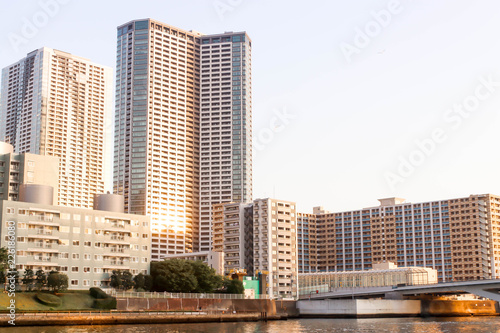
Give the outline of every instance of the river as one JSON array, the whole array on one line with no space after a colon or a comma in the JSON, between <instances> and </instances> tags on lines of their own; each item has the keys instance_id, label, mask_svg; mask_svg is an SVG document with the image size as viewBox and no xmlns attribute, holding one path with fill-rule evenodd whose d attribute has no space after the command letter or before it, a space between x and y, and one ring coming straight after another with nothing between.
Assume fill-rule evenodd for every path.
<instances>
[{"instance_id":1,"label":"river","mask_svg":"<svg viewBox=\"0 0 500 333\"><path fill-rule=\"evenodd\" d=\"M452 333L456 332L465 333L500 333L500 317L463 317L441 318L385 318L363 319L294 319L283 321L255 322L223 323L191 324L126 325L104 326L59 326L0 328L0 332L47 333L82 333L86 332L105 333L215 333L255 333L259 332L274 333L291 333L300 332L307 333L312 332L317 333L338 332L347 333L356 332L369 333L373 332L392 333Z\"/></svg>"}]
</instances>

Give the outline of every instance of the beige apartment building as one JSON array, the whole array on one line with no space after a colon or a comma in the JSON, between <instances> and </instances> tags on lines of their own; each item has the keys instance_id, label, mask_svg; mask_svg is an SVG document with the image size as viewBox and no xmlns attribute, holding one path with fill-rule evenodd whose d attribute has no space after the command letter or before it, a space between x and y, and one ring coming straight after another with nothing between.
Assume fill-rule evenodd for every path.
<instances>
[{"instance_id":1,"label":"beige apartment building","mask_svg":"<svg viewBox=\"0 0 500 333\"><path fill-rule=\"evenodd\" d=\"M299 214L298 220L299 230L299 273L343 271L355 271L371 269L374 264L386 261L393 261L400 267L416 266L437 269L439 281L451 281L477 279L490 279L500 277L500 197L488 194L460 198L416 203L409 203L399 198L381 199L379 206L352 211L331 213L319 210L312 214ZM317 256L317 261L310 260L307 266L305 258ZM316 231L311 234L311 224Z\"/></svg>"},{"instance_id":2,"label":"beige apartment building","mask_svg":"<svg viewBox=\"0 0 500 333\"><path fill-rule=\"evenodd\" d=\"M59 169L59 161L57 157L49 156L45 156L27 153L21 154L17 154L13 153L13 146L6 143L0 142L0 200L5 200L18 201L21 184L34 184L47 185L53 187L53 196L50 201L57 203L58 197Z\"/></svg>"},{"instance_id":3,"label":"beige apartment building","mask_svg":"<svg viewBox=\"0 0 500 333\"><path fill-rule=\"evenodd\" d=\"M253 204L229 203L214 205L212 212L213 216L212 223L212 251L224 253L224 269L226 276L233 270L245 269L248 275L254 275L253 262Z\"/></svg>"},{"instance_id":4,"label":"beige apartment building","mask_svg":"<svg viewBox=\"0 0 500 333\"><path fill-rule=\"evenodd\" d=\"M104 189L105 124L105 116L111 112L112 90L112 69L96 64L86 59L61 51L44 47L29 53L26 57L2 70L2 81L0 103L0 140L12 144L15 152L54 156L59 159L59 176L58 203L65 206L87 208L93 208L93 193L103 193Z\"/></svg>"}]
</instances>

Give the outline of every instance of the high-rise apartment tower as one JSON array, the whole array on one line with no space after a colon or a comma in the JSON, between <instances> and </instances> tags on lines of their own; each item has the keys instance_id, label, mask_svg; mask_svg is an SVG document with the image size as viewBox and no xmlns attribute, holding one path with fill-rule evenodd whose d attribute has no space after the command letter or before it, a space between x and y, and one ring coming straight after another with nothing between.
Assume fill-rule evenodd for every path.
<instances>
[{"instance_id":1,"label":"high-rise apartment tower","mask_svg":"<svg viewBox=\"0 0 500 333\"><path fill-rule=\"evenodd\" d=\"M227 33L219 35L203 35L197 32L183 30L149 19L132 21L118 27L116 89L114 188L116 192L125 195L126 212L150 215L152 224L152 260L159 260L165 255L211 249L211 211L213 205L222 202L251 200L251 105L250 40L245 33Z\"/></svg>"},{"instance_id":2,"label":"high-rise apartment tower","mask_svg":"<svg viewBox=\"0 0 500 333\"><path fill-rule=\"evenodd\" d=\"M93 208L93 195L104 191L105 118L111 107L111 69L94 63L89 60L60 51L44 47L30 53L23 59L3 69L0 105L0 140L12 144L16 153L29 153L59 157L59 205L86 208Z\"/></svg>"}]
</instances>

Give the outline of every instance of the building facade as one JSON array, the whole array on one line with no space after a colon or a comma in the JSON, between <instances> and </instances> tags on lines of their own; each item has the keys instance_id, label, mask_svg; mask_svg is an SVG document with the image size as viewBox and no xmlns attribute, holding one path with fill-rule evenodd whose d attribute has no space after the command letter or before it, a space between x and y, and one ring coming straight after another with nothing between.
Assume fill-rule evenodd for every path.
<instances>
[{"instance_id":1,"label":"building facade","mask_svg":"<svg viewBox=\"0 0 500 333\"><path fill-rule=\"evenodd\" d=\"M203 262L215 270L217 274L221 275L225 275L224 258L224 253L219 251L204 251L200 252L196 252L180 254L171 255L167 255L162 258L166 260L173 259L179 259L186 260L199 261L198 260Z\"/></svg>"},{"instance_id":2,"label":"building facade","mask_svg":"<svg viewBox=\"0 0 500 333\"><path fill-rule=\"evenodd\" d=\"M47 273L54 270L68 275L69 289L85 289L91 287L108 287L112 270L128 270L134 275L141 273L147 274L149 270L150 252L150 232L149 220L147 216L47 205L17 201L9 201L1 200L0 205L1 222L0 231L0 247L8 247L9 235L9 227L15 226L16 252L16 267L22 277L26 269L31 269L35 272L41 268Z\"/></svg>"},{"instance_id":3,"label":"building facade","mask_svg":"<svg viewBox=\"0 0 500 333\"><path fill-rule=\"evenodd\" d=\"M335 290L341 290L345 288L365 288L382 287L404 285L417 285L434 284L438 283L437 272L435 269L420 267L403 267L399 268L395 265L390 267L379 267L375 264L375 268L370 270L363 271L339 272L299 273L300 296L303 298L310 297L311 294L329 292Z\"/></svg>"},{"instance_id":4,"label":"building facade","mask_svg":"<svg viewBox=\"0 0 500 333\"><path fill-rule=\"evenodd\" d=\"M57 157L40 155L27 153L23 154L17 154L13 153L13 147L9 144L0 142L0 200L6 200L19 201L20 186L24 184L34 184L47 185L53 187L53 197L51 201L57 203L58 197L59 169L59 161Z\"/></svg>"},{"instance_id":5,"label":"building facade","mask_svg":"<svg viewBox=\"0 0 500 333\"><path fill-rule=\"evenodd\" d=\"M211 210L213 204L251 198L251 104L250 41L246 33L232 33L210 36L196 32L184 30L150 19L132 21L118 27L116 89L114 172L114 192L125 195L126 212L150 215L152 220L152 260L159 260L166 255L211 249Z\"/></svg>"},{"instance_id":6,"label":"building facade","mask_svg":"<svg viewBox=\"0 0 500 333\"><path fill-rule=\"evenodd\" d=\"M248 275L254 275L253 262L253 204L229 203L219 204L214 205L213 210L212 235L213 239L212 244L212 251L220 252L224 253L224 260L225 274L228 275L233 270L245 269Z\"/></svg>"},{"instance_id":7,"label":"building facade","mask_svg":"<svg viewBox=\"0 0 500 333\"><path fill-rule=\"evenodd\" d=\"M257 199L253 201L253 225L254 229L253 236L254 242L253 255L254 267L255 273L264 272L267 276L267 294L274 298L297 298L298 294L298 270L297 247L297 227L296 204L292 202L267 198L268 199Z\"/></svg>"},{"instance_id":8,"label":"building facade","mask_svg":"<svg viewBox=\"0 0 500 333\"><path fill-rule=\"evenodd\" d=\"M248 202L252 200L252 116L251 83L251 40L245 32L229 32L224 34L214 35L205 35L201 37L200 91L201 95L200 140L200 225L199 244L200 250L207 250L211 248L212 214L212 208L214 204L229 202Z\"/></svg>"},{"instance_id":9,"label":"building facade","mask_svg":"<svg viewBox=\"0 0 500 333\"><path fill-rule=\"evenodd\" d=\"M316 229L317 257L316 272L349 271L368 270L376 263L391 261L405 267L415 266L437 269L439 281L452 281L476 279L491 279L500 277L500 197L488 194L453 199L418 203L407 203L398 198L380 199L380 206L345 212L332 213L317 212L312 220L305 214L299 214L299 235L303 235L299 240L299 256L305 256L304 236L306 217L309 224L313 220ZM304 264L300 272L306 272Z\"/></svg>"},{"instance_id":10,"label":"building facade","mask_svg":"<svg viewBox=\"0 0 500 333\"><path fill-rule=\"evenodd\" d=\"M93 194L104 192L105 116L111 111L112 89L111 68L96 64L86 59L60 51L44 47L30 53L18 62L3 69L0 103L0 140L13 144L15 153L29 153L59 157L59 180L58 201L60 205L87 208L93 208Z\"/></svg>"}]
</instances>

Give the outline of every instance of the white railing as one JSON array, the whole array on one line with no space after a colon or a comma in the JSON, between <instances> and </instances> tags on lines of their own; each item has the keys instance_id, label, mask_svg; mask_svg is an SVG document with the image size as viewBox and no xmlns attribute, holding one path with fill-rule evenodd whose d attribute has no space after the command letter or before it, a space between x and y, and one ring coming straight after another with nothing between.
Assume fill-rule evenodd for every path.
<instances>
[{"instance_id":1,"label":"white railing","mask_svg":"<svg viewBox=\"0 0 500 333\"><path fill-rule=\"evenodd\" d=\"M159 292L132 292L130 291L126 292L122 292L107 288L108 289L103 289L106 293L112 296L119 298L172 298L195 299L269 299L269 295L256 295L256 297L249 297L242 294L227 294L219 293L215 294L195 293L181 293Z\"/></svg>"}]
</instances>

